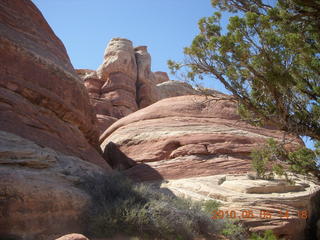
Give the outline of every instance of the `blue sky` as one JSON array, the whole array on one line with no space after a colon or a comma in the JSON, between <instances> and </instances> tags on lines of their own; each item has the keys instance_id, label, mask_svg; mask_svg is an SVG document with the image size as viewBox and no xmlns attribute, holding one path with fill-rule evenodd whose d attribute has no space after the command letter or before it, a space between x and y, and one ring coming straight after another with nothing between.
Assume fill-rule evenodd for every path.
<instances>
[{"instance_id":1,"label":"blue sky","mask_svg":"<svg viewBox=\"0 0 320 240\"><path fill-rule=\"evenodd\" d=\"M215 10L211 7L210 0L100 0L54 0L50 1L46 0L32 0L40 10L56 34L63 42L66 48L74 68L79 68L96 69L102 63L104 50L108 42L111 38L118 37L127 38L133 42L134 46L147 45L152 58L152 71L169 71L167 64L168 59L179 61L183 59L183 48L189 46L198 32L198 20L203 17L212 15ZM226 92L224 88L220 82L208 78L204 80L204 85L221 91ZM311 148L312 142L305 139L307 146ZM223 18L222 25L228 22ZM171 79L175 79L175 76L170 76Z\"/></svg>"},{"instance_id":2,"label":"blue sky","mask_svg":"<svg viewBox=\"0 0 320 240\"><path fill-rule=\"evenodd\" d=\"M83 68L96 69L102 61L104 50L109 40L114 37L122 37L131 40L135 46L146 45L152 57L152 71L169 71L167 65L167 60L181 60L183 57L183 48L190 45L191 41L198 32L197 23L200 18L206 16L210 16L214 11L210 4L210 0L97 0L56 0L52 1L44 0L33 0L40 10L58 37L62 40L66 47L72 62L75 68ZM216 86L210 81L206 81L206 85L223 91L222 85L218 82Z\"/></svg>"}]
</instances>

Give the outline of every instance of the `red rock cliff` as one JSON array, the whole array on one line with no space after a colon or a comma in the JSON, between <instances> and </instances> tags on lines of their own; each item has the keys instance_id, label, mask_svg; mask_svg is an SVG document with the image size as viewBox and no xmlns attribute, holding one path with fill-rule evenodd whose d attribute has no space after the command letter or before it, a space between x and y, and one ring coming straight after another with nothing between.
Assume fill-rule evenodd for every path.
<instances>
[{"instance_id":1,"label":"red rock cliff","mask_svg":"<svg viewBox=\"0 0 320 240\"><path fill-rule=\"evenodd\" d=\"M96 119L90 106L87 91L72 67L64 46L54 33L41 14L30 0L2 0L0 4L0 49L1 53L0 64L0 130L11 132L40 144L60 151L66 154L74 155L97 164L106 168L108 167L98 153L97 141L98 137L94 124Z\"/></svg>"}]
</instances>

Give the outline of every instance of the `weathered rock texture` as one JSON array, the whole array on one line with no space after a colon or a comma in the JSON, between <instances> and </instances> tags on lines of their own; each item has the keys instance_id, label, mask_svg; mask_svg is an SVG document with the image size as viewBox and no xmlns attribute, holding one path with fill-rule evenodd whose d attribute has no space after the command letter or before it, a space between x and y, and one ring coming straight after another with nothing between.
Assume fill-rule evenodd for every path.
<instances>
[{"instance_id":1,"label":"weathered rock texture","mask_svg":"<svg viewBox=\"0 0 320 240\"><path fill-rule=\"evenodd\" d=\"M96 150L97 146L98 132L95 127L95 117L91 108L87 92L72 66L62 43L55 35L41 14L30 0L0 1L0 49L1 53L0 62L0 130L15 133L42 145L50 147L66 154L73 155L98 164L107 169L108 167Z\"/></svg>"},{"instance_id":2,"label":"weathered rock texture","mask_svg":"<svg viewBox=\"0 0 320 240\"><path fill-rule=\"evenodd\" d=\"M4 238L10 236L25 240L38 240L55 239L48 237L74 232L80 232L84 231L86 226L83 221L85 212L90 202L90 196L85 192L79 189L79 185L91 178L104 174L103 170L94 164L84 161L80 158L63 154L50 148L41 146L21 137L4 131L0 131L0 191L1 195L0 208L0 238Z\"/></svg>"},{"instance_id":3,"label":"weathered rock texture","mask_svg":"<svg viewBox=\"0 0 320 240\"><path fill-rule=\"evenodd\" d=\"M303 230L305 219L298 219L297 210L306 210L311 186L315 186L310 182L303 184L299 179L300 183L295 186L290 186L282 181L278 182L255 180L250 180L245 176L251 169L250 152L261 145L269 138L273 138L279 141L284 137L283 132L264 128L254 127L241 120L236 109L236 104L229 95L216 94L216 99L212 99L194 95L169 98L160 101L119 120L108 129L101 137L102 148L107 152L106 145L112 141L127 157L139 163L123 172L129 176L139 181L169 179L170 184L165 186L177 192L181 192L188 196L196 196L201 199L211 198L223 201L225 210L235 210L239 211L243 209L258 211L258 209L268 210L273 209L288 210L292 216L289 220L269 219L247 219L246 221L253 231L270 228L275 229L277 234L287 236L294 236ZM298 147L302 144L300 139L286 134L285 139L291 142L285 146L291 150ZM227 175L226 182L223 181L221 174ZM232 177L235 173L237 177Z\"/></svg>"},{"instance_id":4,"label":"weathered rock texture","mask_svg":"<svg viewBox=\"0 0 320 240\"><path fill-rule=\"evenodd\" d=\"M100 99L109 99L117 111L114 113L115 117L121 117L137 110L138 108L136 102L136 90L137 68L134 49L133 50L132 42L126 39L116 38L118 39L112 39L105 50L104 61L97 70L97 75L102 84L100 88Z\"/></svg>"},{"instance_id":5,"label":"weathered rock texture","mask_svg":"<svg viewBox=\"0 0 320 240\"><path fill-rule=\"evenodd\" d=\"M136 86L138 73L137 70L137 64L134 49L130 40L119 38L114 38L109 43L105 51L103 62L96 71L83 69L77 70L78 73L83 80L91 98L92 104L97 114L106 116L110 116L118 119L131 113L138 109L138 105L136 100L137 96Z\"/></svg>"},{"instance_id":6,"label":"weathered rock texture","mask_svg":"<svg viewBox=\"0 0 320 240\"><path fill-rule=\"evenodd\" d=\"M147 47L145 46L135 47L135 55L137 63L138 68L137 85L137 101L139 108L143 108L148 106L157 101L158 99L156 94L155 85L155 77L153 73L151 71L151 57L149 53L147 51Z\"/></svg>"},{"instance_id":7,"label":"weathered rock texture","mask_svg":"<svg viewBox=\"0 0 320 240\"><path fill-rule=\"evenodd\" d=\"M158 84L165 82L170 81L168 74L166 72L156 71L155 73L154 71L155 83Z\"/></svg>"},{"instance_id":8,"label":"weathered rock texture","mask_svg":"<svg viewBox=\"0 0 320 240\"><path fill-rule=\"evenodd\" d=\"M172 97L188 95L200 95L200 92L195 89L190 85L189 84L184 82L171 80L172 81L167 81L157 84L156 88L158 101L159 100Z\"/></svg>"},{"instance_id":9,"label":"weathered rock texture","mask_svg":"<svg viewBox=\"0 0 320 240\"><path fill-rule=\"evenodd\" d=\"M219 201L223 205L219 209L224 212L214 212L213 217L217 219L221 218L225 219L229 218L242 221L253 232L272 229L274 233L282 239L299 240L305 239L306 216L310 214L309 208L310 202L310 195L315 191L320 190L319 186L312 181L306 179L302 176L291 176L291 178L296 184L292 186L283 179L277 179L272 181L260 180L253 180L244 175L237 175L227 174L225 175L218 175L202 177L197 177L174 180L170 180L165 183L160 184L161 188L165 188L169 189L178 196L191 198L195 200L207 200L214 199ZM315 238L306 238L309 239L317 239Z\"/></svg>"},{"instance_id":10,"label":"weathered rock texture","mask_svg":"<svg viewBox=\"0 0 320 240\"><path fill-rule=\"evenodd\" d=\"M257 147L263 143L269 138L274 138L279 140L283 139L283 132L269 129L254 127L241 120L236 109L236 103L229 96L220 94L215 100L193 95L165 99L119 120L110 127L100 138L103 148L111 141L118 145L123 152L130 158L140 163L145 163L157 171L165 178L182 178L196 176L205 176L224 173L243 173L250 170L250 154L252 149ZM138 169L146 166L138 165L130 170L135 177L150 181L154 178L148 175L148 171ZM300 145L301 140L294 139L290 146Z\"/></svg>"},{"instance_id":11,"label":"weathered rock texture","mask_svg":"<svg viewBox=\"0 0 320 240\"><path fill-rule=\"evenodd\" d=\"M0 151L0 238L31 240L54 239L48 236L65 234L71 231L83 231L85 226L82 221L85 212L90 201L90 196L79 188L78 184L88 178L104 174L111 169L99 152L98 137L98 132L95 126L96 118L89 101L87 90L73 68L62 43L55 35L41 14L32 2L28 0L2 0L0 4Z\"/></svg>"},{"instance_id":12,"label":"weathered rock texture","mask_svg":"<svg viewBox=\"0 0 320 240\"><path fill-rule=\"evenodd\" d=\"M148 106L162 99L176 96L189 95L197 95L201 94L190 85L186 83L178 81L173 81L169 80L168 74L164 72L151 72L151 57L147 50L146 46L133 47L131 40L120 38L113 38L109 43L105 51L103 62L96 71L85 69L78 69L77 72L83 81L89 93L92 105L97 115L100 133L103 133L114 121L130 114L140 109Z\"/></svg>"}]
</instances>

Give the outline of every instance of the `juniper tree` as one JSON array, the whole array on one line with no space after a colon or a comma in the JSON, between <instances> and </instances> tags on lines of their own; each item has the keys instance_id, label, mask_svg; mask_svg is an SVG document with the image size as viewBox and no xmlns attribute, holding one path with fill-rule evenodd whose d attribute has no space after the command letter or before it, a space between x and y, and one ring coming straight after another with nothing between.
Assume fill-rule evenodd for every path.
<instances>
[{"instance_id":1,"label":"juniper tree","mask_svg":"<svg viewBox=\"0 0 320 240\"><path fill-rule=\"evenodd\" d=\"M320 140L320 1L286 0L273 1L251 0L211 0L212 6L220 10L211 16L200 19L199 24L200 33L195 37L190 47L183 49L186 56L184 61L180 63L168 61L169 67L174 71L184 67L188 67L188 77L193 80L204 75L209 75L224 84L225 88L230 91L239 102L239 112L243 117L252 121L261 123L265 122L272 123L281 129L302 136L308 136L315 140ZM221 27L221 16L226 11L234 13L225 29Z\"/></svg>"}]
</instances>

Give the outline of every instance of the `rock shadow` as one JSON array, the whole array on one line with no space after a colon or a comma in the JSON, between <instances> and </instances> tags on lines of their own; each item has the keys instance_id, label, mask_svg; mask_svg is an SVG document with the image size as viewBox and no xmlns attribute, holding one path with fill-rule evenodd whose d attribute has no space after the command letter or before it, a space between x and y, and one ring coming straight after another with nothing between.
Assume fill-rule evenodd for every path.
<instances>
[{"instance_id":1,"label":"rock shadow","mask_svg":"<svg viewBox=\"0 0 320 240\"><path fill-rule=\"evenodd\" d=\"M170 190L166 188L161 188L161 182L166 181L164 178L159 172L147 164L143 163L138 163L133 160L120 150L118 145L110 141L105 148L103 155L104 158L107 162L115 171L119 171L124 175L131 179L135 182L139 183L143 182L151 185L154 190L158 190L170 196L175 197L176 195Z\"/></svg>"}]
</instances>

